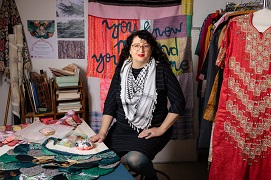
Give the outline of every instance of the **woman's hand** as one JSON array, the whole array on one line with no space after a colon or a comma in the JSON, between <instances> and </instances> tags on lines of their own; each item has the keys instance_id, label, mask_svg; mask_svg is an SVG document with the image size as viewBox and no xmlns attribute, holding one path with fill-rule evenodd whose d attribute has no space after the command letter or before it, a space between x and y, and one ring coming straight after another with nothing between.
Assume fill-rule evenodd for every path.
<instances>
[{"instance_id":1,"label":"woman's hand","mask_svg":"<svg viewBox=\"0 0 271 180\"><path fill-rule=\"evenodd\" d=\"M89 138L90 141L94 143L96 142L100 143L103 142L106 136L106 135L102 133L99 133Z\"/></svg>"},{"instance_id":2,"label":"woman's hand","mask_svg":"<svg viewBox=\"0 0 271 180\"><path fill-rule=\"evenodd\" d=\"M165 133L160 129L162 128L156 127L152 127L154 128L147 129L142 131L138 136L138 138L142 138L149 139L153 137L157 137L162 135Z\"/></svg>"}]
</instances>

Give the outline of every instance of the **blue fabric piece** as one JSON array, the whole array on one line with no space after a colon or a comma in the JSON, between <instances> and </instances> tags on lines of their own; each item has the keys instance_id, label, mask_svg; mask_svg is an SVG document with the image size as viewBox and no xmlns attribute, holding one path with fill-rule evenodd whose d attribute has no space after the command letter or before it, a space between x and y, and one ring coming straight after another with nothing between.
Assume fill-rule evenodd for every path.
<instances>
[{"instance_id":1,"label":"blue fabric piece","mask_svg":"<svg viewBox=\"0 0 271 180\"><path fill-rule=\"evenodd\" d=\"M17 155L9 155L6 153L0 156L1 162L6 163L13 162L17 161L16 156Z\"/></svg>"}]
</instances>

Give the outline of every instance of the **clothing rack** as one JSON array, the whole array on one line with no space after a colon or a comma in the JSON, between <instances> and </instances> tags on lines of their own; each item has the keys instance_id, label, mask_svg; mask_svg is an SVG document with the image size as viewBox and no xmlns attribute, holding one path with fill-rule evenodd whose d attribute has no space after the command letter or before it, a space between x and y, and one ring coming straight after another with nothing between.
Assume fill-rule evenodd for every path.
<instances>
[{"instance_id":1,"label":"clothing rack","mask_svg":"<svg viewBox=\"0 0 271 180\"><path fill-rule=\"evenodd\" d=\"M261 2L258 1L245 3L238 4L230 2L226 2L226 7L225 11L228 12L234 11L247 10L259 10L263 8L267 8L269 3L268 4L268 0L264 0Z\"/></svg>"}]
</instances>

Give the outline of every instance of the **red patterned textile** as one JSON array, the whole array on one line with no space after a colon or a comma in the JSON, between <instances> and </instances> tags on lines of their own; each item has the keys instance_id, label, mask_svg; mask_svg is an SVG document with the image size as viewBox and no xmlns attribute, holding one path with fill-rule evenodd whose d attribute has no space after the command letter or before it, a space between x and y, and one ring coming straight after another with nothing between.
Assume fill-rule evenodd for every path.
<instances>
[{"instance_id":1,"label":"red patterned textile","mask_svg":"<svg viewBox=\"0 0 271 180\"><path fill-rule=\"evenodd\" d=\"M252 25L252 20L253 14L249 14L233 18L229 23L225 34L217 61L217 65L224 67L224 75L220 98L213 137L213 157L211 166L209 179L212 180L267 180L271 179L271 157L270 153L271 147L271 76L271 27L261 33Z\"/></svg>"}]
</instances>

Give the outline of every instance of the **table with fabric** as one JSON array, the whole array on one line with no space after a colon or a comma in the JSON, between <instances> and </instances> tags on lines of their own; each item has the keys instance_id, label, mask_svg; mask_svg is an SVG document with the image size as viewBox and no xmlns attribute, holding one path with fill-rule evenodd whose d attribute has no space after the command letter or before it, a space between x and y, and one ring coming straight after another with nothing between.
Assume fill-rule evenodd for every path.
<instances>
[{"instance_id":1,"label":"table with fabric","mask_svg":"<svg viewBox=\"0 0 271 180\"><path fill-rule=\"evenodd\" d=\"M131 179L131 180L135 179L133 177L121 163L115 168L115 170L114 171L108 174L100 176L98 179L101 180L108 180L106 179L115 180L113 179L120 180L127 180ZM83 124L78 125L76 129L74 131L78 133L86 134L89 137L94 135L95 133L84 120L82 123ZM103 152L107 150L109 150L105 144L103 143L97 143L93 146L96 147L91 150L97 153ZM68 149L64 147L59 145L54 145L54 143L52 142L48 142L46 146L47 147L50 149L52 149L62 151L66 150ZM16 146L9 146L5 145L0 148L0 155L2 155L9 151L11 149L15 149ZM70 153L73 153L74 149L71 148ZM84 155L84 151L82 151L83 156Z\"/></svg>"}]
</instances>

